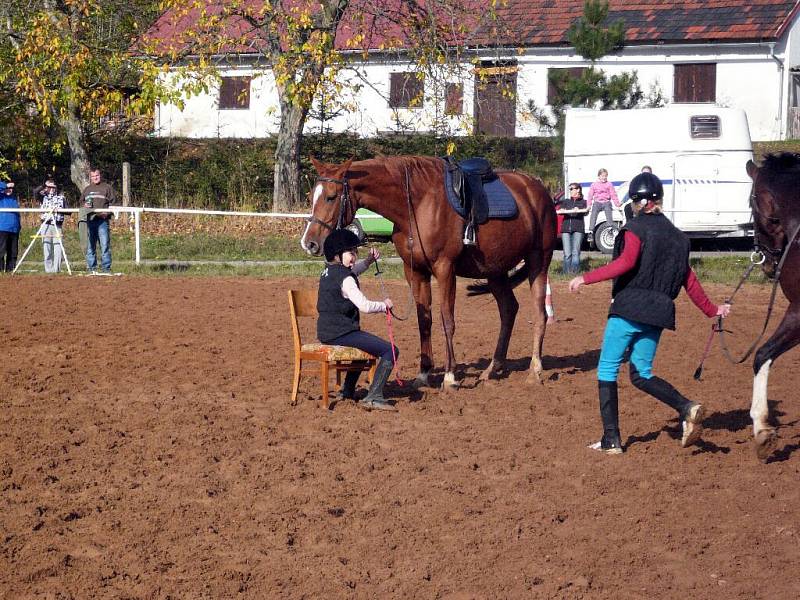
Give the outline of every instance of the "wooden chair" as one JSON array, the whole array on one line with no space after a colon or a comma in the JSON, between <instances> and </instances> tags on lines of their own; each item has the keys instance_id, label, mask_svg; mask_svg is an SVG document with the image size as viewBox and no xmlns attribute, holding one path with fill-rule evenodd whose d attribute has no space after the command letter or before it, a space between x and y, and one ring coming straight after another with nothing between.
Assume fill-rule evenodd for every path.
<instances>
[{"instance_id":1,"label":"wooden chair","mask_svg":"<svg viewBox=\"0 0 800 600\"><path fill-rule=\"evenodd\" d=\"M368 370L368 381L372 380L377 364L377 358L365 352L354 348L316 343L302 344L298 319L305 317L318 317L317 306L318 290L289 290L288 295L293 336L295 361L291 403L295 405L298 391L301 373L304 361L312 361L319 362L322 385L322 407L329 408L328 387L330 369L336 372L336 390L341 386L341 372Z\"/></svg>"}]
</instances>

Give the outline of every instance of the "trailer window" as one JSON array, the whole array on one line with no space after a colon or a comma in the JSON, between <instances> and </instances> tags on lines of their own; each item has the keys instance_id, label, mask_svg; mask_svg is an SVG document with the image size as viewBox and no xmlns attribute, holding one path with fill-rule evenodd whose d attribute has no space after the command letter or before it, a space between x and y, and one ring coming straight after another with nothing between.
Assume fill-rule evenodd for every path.
<instances>
[{"instance_id":1,"label":"trailer window","mask_svg":"<svg viewBox=\"0 0 800 600\"><path fill-rule=\"evenodd\" d=\"M690 119L690 125L691 137L697 139L701 139L720 138L721 126L719 115L702 115L700 116L692 116Z\"/></svg>"}]
</instances>

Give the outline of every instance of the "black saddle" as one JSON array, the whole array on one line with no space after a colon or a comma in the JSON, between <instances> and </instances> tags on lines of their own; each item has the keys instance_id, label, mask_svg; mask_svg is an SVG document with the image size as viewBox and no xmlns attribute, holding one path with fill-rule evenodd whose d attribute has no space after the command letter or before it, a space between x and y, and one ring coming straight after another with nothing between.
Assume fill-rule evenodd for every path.
<instances>
[{"instance_id":1,"label":"black saddle","mask_svg":"<svg viewBox=\"0 0 800 600\"><path fill-rule=\"evenodd\" d=\"M457 162L450 156L446 157L447 169L450 171L453 191L458 198L465 213L471 215L471 219L474 224L483 224L488 220L489 214L488 199L483 184L496 180L497 176L492 169L491 165L487 159L480 157L470 158Z\"/></svg>"}]
</instances>

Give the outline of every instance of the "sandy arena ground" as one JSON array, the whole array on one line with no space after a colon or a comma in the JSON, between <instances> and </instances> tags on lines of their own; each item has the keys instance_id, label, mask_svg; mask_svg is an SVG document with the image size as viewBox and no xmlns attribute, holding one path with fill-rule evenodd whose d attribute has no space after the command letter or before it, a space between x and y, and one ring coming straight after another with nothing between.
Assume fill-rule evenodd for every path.
<instances>
[{"instance_id":1,"label":"sandy arena ground","mask_svg":"<svg viewBox=\"0 0 800 600\"><path fill-rule=\"evenodd\" d=\"M292 348L285 289L315 286L315 280L41 277L0 277L0 491L0 596L4 598L748 598L800 598L800 392L800 351L789 352L773 367L768 396L781 433L777 451L766 465L754 457L748 413L752 384L751 366L729 366L716 345L700 383L691 379L711 324L682 296L678 303L678 333L665 333L654 370L710 409L702 442L689 449L679 448L679 423L668 409L630 386L625 368L621 377L621 425L629 449L624 456L608 457L585 449L600 433L596 394L596 364L610 289L605 283L571 296L562 282L553 283L558 323L548 329L545 346L546 384L532 388L523 382L530 352L529 295L517 290L523 307L509 351L515 369L507 378L474 388L477 376L492 351L498 326L495 308L486 298L467 299L461 282L457 310L457 351L465 387L455 392L388 390L400 408L397 414L367 413L348 402L328 411L318 408L319 382L314 376L303 379L300 404L289 406ZM750 287L739 294L730 324L737 350L745 348L760 328L769 289ZM395 323L403 376L415 375L418 349L415 321ZM364 318L364 328L385 336L385 321L379 316ZM389 288L399 307L405 307L406 284L392 281ZM434 346L441 366L442 338L437 319ZM375 278L364 278L367 295L379 294ZM709 285L710 296L722 298L731 288Z\"/></svg>"}]
</instances>

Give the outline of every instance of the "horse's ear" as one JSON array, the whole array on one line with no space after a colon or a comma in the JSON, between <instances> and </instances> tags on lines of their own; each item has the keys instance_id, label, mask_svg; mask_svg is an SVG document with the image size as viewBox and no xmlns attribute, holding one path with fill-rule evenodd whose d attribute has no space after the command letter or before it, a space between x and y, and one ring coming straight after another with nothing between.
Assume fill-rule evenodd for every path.
<instances>
[{"instance_id":1,"label":"horse's ear","mask_svg":"<svg viewBox=\"0 0 800 600\"><path fill-rule=\"evenodd\" d=\"M338 169L340 173L341 178L342 177L347 173L351 166L354 160L355 159L351 157L350 159L340 165L339 165Z\"/></svg>"},{"instance_id":2,"label":"horse's ear","mask_svg":"<svg viewBox=\"0 0 800 600\"><path fill-rule=\"evenodd\" d=\"M755 175L757 174L758 168L754 162L752 161L754 160L749 160L746 164L746 170L748 175L751 179L755 179Z\"/></svg>"},{"instance_id":3,"label":"horse's ear","mask_svg":"<svg viewBox=\"0 0 800 600\"><path fill-rule=\"evenodd\" d=\"M312 164L318 173L322 172L326 164L318 160L312 156L308 156Z\"/></svg>"}]
</instances>

